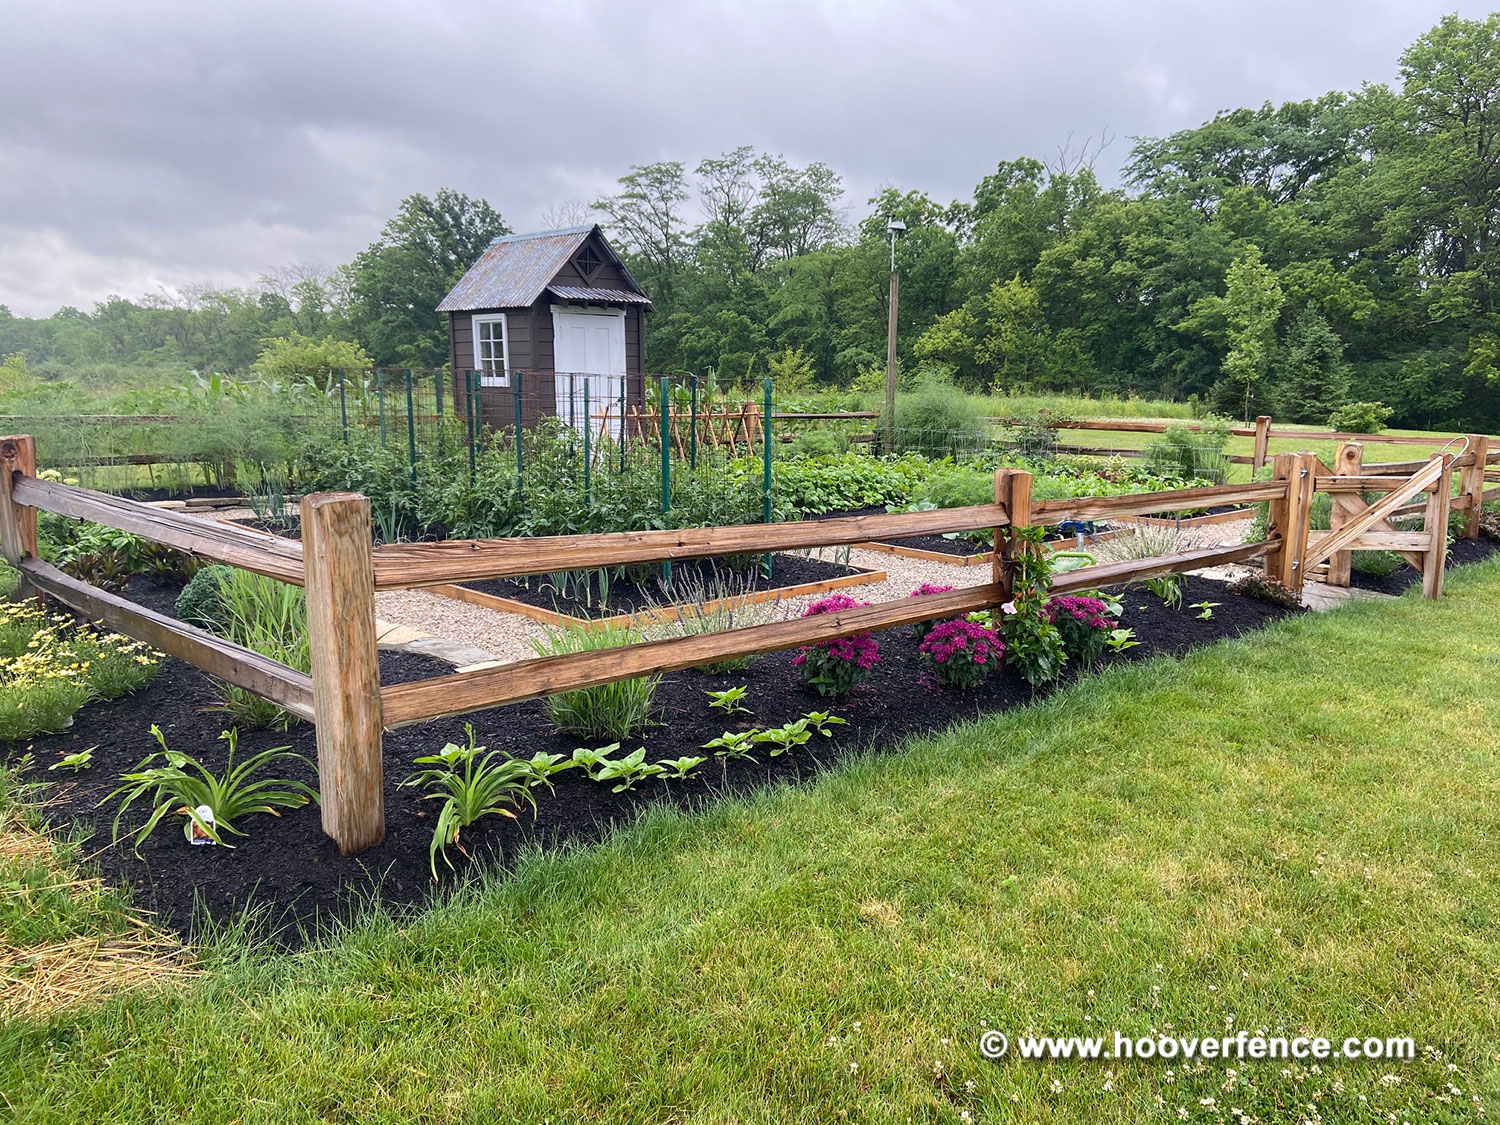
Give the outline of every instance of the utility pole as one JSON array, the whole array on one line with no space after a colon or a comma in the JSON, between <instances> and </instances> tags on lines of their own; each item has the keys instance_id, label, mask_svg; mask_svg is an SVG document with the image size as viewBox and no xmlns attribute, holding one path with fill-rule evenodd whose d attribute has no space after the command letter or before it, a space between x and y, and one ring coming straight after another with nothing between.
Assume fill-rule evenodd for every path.
<instances>
[{"instance_id":1,"label":"utility pole","mask_svg":"<svg viewBox=\"0 0 1500 1125\"><path fill-rule=\"evenodd\" d=\"M885 400L884 448L887 453L894 452L894 417L897 377L897 333L899 290L899 276L895 259L895 245L897 237L905 232L906 226L902 221L892 219L887 223L890 240L890 296L889 305Z\"/></svg>"}]
</instances>

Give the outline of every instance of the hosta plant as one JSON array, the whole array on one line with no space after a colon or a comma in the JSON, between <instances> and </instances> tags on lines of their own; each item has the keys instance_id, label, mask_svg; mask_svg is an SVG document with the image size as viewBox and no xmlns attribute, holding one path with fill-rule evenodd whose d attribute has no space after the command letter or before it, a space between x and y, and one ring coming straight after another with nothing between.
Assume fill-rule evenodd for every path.
<instances>
[{"instance_id":1,"label":"hosta plant","mask_svg":"<svg viewBox=\"0 0 1500 1125\"><path fill-rule=\"evenodd\" d=\"M685 756L675 759L664 759L655 764L661 768L663 777L674 779L684 779L707 759L702 756Z\"/></svg>"},{"instance_id":2,"label":"hosta plant","mask_svg":"<svg viewBox=\"0 0 1500 1125\"><path fill-rule=\"evenodd\" d=\"M170 813L186 816L183 833L190 842L196 835L224 845L223 832L245 835L234 823L255 812L279 816L278 808L296 808L319 799L317 792L304 783L288 779L253 776L272 762L293 759L312 765L306 758L284 746L267 749L236 765L238 731L232 728L219 736L228 743L228 753L223 772L217 775L191 755L169 749L162 730L154 724L149 730L162 749L149 755L132 771L121 775L122 784L99 803L124 795L112 827L117 841L121 818L136 800L150 793L152 813L133 838L136 849ZM204 818L198 810L206 806L212 816Z\"/></svg>"},{"instance_id":3,"label":"hosta plant","mask_svg":"<svg viewBox=\"0 0 1500 1125\"><path fill-rule=\"evenodd\" d=\"M636 751L622 758L605 760L599 763L594 779L602 783L616 782L611 792L618 793L632 789L637 782L664 773L666 768L661 764L644 762L646 749L643 745Z\"/></svg>"},{"instance_id":4,"label":"hosta plant","mask_svg":"<svg viewBox=\"0 0 1500 1125\"><path fill-rule=\"evenodd\" d=\"M847 720L829 713L815 711L808 713L803 717L811 728L819 734L825 737L832 737L831 727L837 725L846 725Z\"/></svg>"},{"instance_id":5,"label":"hosta plant","mask_svg":"<svg viewBox=\"0 0 1500 1125\"><path fill-rule=\"evenodd\" d=\"M513 819L517 816L510 806L526 801L535 810L535 801L529 792L537 777L532 763L476 744L472 725L466 725L466 746L448 743L439 753L415 759L415 764L428 767L410 774L401 784L426 790L423 799L442 800L430 847L430 860L433 877L437 878L436 862L440 853L451 870L452 862L445 851L450 844L468 857L460 839L461 831L486 815L498 815Z\"/></svg>"},{"instance_id":6,"label":"hosta plant","mask_svg":"<svg viewBox=\"0 0 1500 1125\"><path fill-rule=\"evenodd\" d=\"M1113 652L1117 654L1122 652L1131 647L1136 647L1140 642L1136 640L1134 630L1129 628L1115 628L1109 632L1105 640L1105 645Z\"/></svg>"},{"instance_id":7,"label":"hosta plant","mask_svg":"<svg viewBox=\"0 0 1500 1125\"><path fill-rule=\"evenodd\" d=\"M939 680L948 686L967 689L979 686L1004 657L1005 644L993 629L965 620L951 620L937 623L918 647L924 664L936 674Z\"/></svg>"},{"instance_id":8,"label":"hosta plant","mask_svg":"<svg viewBox=\"0 0 1500 1125\"><path fill-rule=\"evenodd\" d=\"M859 633L802 647L792 663L801 670L804 681L825 696L835 697L845 695L865 679L878 660L878 644L870 633ZM846 595L836 594L812 603L804 612L804 617L835 613L868 604L856 601Z\"/></svg>"},{"instance_id":9,"label":"hosta plant","mask_svg":"<svg viewBox=\"0 0 1500 1125\"><path fill-rule=\"evenodd\" d=\"M717 709L729 715L736 714L751 714L751 709L743 704L743 700L748 690L747 686L742 685L721 690L710 690L706 692L710 699L710 707Z\"/></svg>"}]
</instances>

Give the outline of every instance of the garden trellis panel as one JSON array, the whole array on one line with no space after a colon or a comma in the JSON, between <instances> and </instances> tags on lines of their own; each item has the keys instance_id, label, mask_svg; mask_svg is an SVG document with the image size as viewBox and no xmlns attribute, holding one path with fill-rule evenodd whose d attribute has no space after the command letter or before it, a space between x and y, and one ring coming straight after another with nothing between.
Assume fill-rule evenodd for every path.
<instances>
[{"instance_id":1,"label":"garden trellis panel","mask_svg":"<svg viewBox=\"0 0 1500 1125\"><path fill-rule=\"evenodd\" d=\"M1487 465L1500 456L1481 448L1431 458L1409 476L1350 472L1358 457L1341 454L1336 474L1311 454L1279 455L1273 481L1114 497L1031 502L1031 474L1008 468L995 474L995 503L959 508L790 523L547 537L371 545L370 502L356 493L322 493L302 498L305 544L36 477L33 439L21 436L0 439L0 547L22 576L18 596L41 591L88 616L313 719L316 727L324 829L347 855L383 839L382 730L598 684L997 607L1011 598L1016 544L1011 527L1195 509L1211 504L1269 502L1271 534L1262 542L1091 566L1059 575L1051 590L1059 594L1264 557L1268 570L1299 586L1313 561L1370 544L1395 544L1421 558L1426 596L1440 597L1448 510L1473 507L1475 495L1449 495L1455 469L1484 485ZM943 594L895 600L807 618L517 662L390 687L379 684L374 621L374 591L670 560L848 545L876 539L993 528L992 582ZM87 519L307 588L313 661L310 676L62 574L37 557L36 510ZM1316 490L1352 498L1368 491L1386 495L1360 512L1345 504L1339 527L1310 540L1307 519ZM1424 492L1425 529L1417 534L1380 526L1411 497Z\"/></svg>"}]
</instances>

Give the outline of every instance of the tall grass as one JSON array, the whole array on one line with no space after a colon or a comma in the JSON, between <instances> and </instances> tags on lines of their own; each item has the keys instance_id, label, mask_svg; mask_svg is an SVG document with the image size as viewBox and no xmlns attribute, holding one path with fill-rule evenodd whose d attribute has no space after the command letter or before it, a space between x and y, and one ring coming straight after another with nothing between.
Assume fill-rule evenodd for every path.
<instances>
[{"instance_id":1,"label":"tall grass","mask_svg":"<svg viewBox=\"0 0 1500 1125\"><path fill-rule=\"evenodd\" d=\"M583 688L548 697L545 703L549 717L559 730L593 738L618 741L644 728L649 723L655 694L662 676L656 675ZM548 630L543 637L532 639L531 645L540 657L602 650L633 643L641 639L640 630L630 626L596 625L592 627L570 626Z\"/></svg>"},{"instance_id":2,"label":"tall grass","mask_svg":"<svg viewBox=\"0 0 1500 1125\"><path fill-rule=\"evenodd\" d=\"M670 598L652 599L649 607L654 615L668 615L650 630L655 637L688 637L769 623L780 617L780 600L750 603L746 600L755 588L754 571L738 574L718 566L710 577L689 574L675 578ZM728 658L698 666L698 670L711 675L744 671L760 658L756 654Z\"/></svg>"},{"instance_id":3,"label":"tall grass","mask_svg":"<svg viewBox=\"0 0 1500 1125\"><path fill-rule=\"evenodd\" d=\"M305 595L300 588L240 569L229 569L219 574L222 633L227 639L305 673L311 670ZM237 685L216 682L221 705L241 726L286 730L298 717L273 703Z\"/></svg>"}]
</instances>

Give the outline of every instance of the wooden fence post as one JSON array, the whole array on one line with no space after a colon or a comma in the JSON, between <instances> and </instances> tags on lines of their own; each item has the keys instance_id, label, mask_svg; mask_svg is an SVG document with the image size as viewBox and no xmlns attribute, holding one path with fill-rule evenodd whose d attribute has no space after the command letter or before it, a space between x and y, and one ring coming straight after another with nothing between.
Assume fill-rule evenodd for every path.
<instances>
[{"instance_id":1,"label":"wooden fence post","mask_svg":"<svg viewBox=\"0 0 1500 1125\"><path fill-rule=\"evenodd\" d=\"M1488 451L1488 436L1478 434L1467 435L1469 453L1474 455L1475 463L1460 470L1460 494L1470 497L1465 520L1465 538L1471 540L1478 539L1480 510L1483 500L1485 464Z\"/></svg>"},{"instance_id":2,"label":"wooden fence post","mask_svg":"<svg viewBox=\"0 0 1500 1125\"><path fill-rule=\"evenodd\" d=\"M1270 501L1267 535L1281 537L1280 547L1267 555L1266 567L1268 575L1299 593L1304 579L1302 561L1306 552L1310 511L1313 494L1313 476L1317 462L1315 454L1306 453L1280 453L1274 457L1274 480L1286 482L1288 488L1287 499Z\"/></svg>"},{"instance_id":3,"label":"wooden fence post","mask_svg":"<svg viewBox=\"0 0 1500 1125\"><path fill-rule=\"evenodd\" d=\"M24 557L38 557L37 540L37 516L35 508L14 503L12 495L15 474L35 476L36 468L34 439L28 434L0 437L0 549L6 562L16 567ZM19 601L33 594L41 597L21 573L13 598Z\"/></svg>"},{"instance_id":4,"label":"wooden fence post","mask_svg":"<svg viewBox=\"0 0 1500 1125\"><path fill-rule=\"evenodd\" d=\"M995 528L994 550L992 561L992 581L1003 588L1001 603L1010 601L1015 593L1014 586L1017 566L1015 562L1017 539L1011 529L1028 526L1031 520L1032 473L1024 470L1000 469L995 472L995 503L1004 508L1010 523L1009 528Z\"/></svg>"},{"instance_id":5,"label":"wooden fence post","mask_svg":"<svg viewBox=\"0 0 1500 1125\"><path fill-rule=\"evenodd\" d=\"M383 801L382 720L374 603L374 580L370 500L354 493L319 493L305 496L300 504L306 576L306 593L322 821L325 833L334 839L345 856L382 843L385 834Z\"/></svg>"},{"instance_id":6,"label":"wooden fence post","mask_svg":"<svg viewBox=\"0 0 1500 1125\"><path fill-rule=\"evenodd\" d=\"M1276 581L1282 581L1282 560L1286 545L1285 530L1287 526L1291 491L1289 486L1287 496L1268 501L1267 539L1282 535L1282 544L1268 551L1264 560L1265 574ZM1289 483L1296 459L1290 454L1276 454L1273 464L1273 481L1280 483Z\"/></svg>"},{"instance_id":7,"label":"wooden fence post","mask_svg":"<svg viewBox=\"0 0 1500 1125\"><path fill-rule=\"evenodd\" d=\"M1268 456L1269 433L1271 422L1270 416L1261 415L1256 418L1252 464L1252 471L1258 470L1266 464Z\"/></svg>"},{"instance_id":8,"label":"wooden fence post","mask_svg":"<svg viewBox=\"0 0 1500 1125\"><path fill-rule=\"evenodd\" d=\"M1445 468L1429 492L1424 514L1424 528L1430 535L1430 544L1425 554L1423 570L1423 597L1435 600L1442 597L1447 551L1448 520L1451 506L1451 455L1439 454Z\"/></svg>"},{"instance_id":9,"label":"wooden fence post","mask_svg":"<svg viewBox=\"0 0 1500 1125\"><path fill-rule=\"evenodd\" d=\"M1333 469L1335 474L1341 476L1362 476L1363 443L1357 442L1346 442L1338 446ZM1358 494L1332 493L1330 533L1339 531L1346 520L1358 514L1364 505ZM1352 551L1340 551L1334 553L1328 561L1328 584L1332 586L1349 587Z\"/></svg>"}]
</instances>

